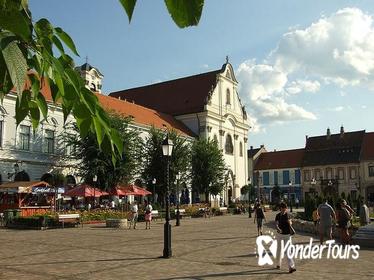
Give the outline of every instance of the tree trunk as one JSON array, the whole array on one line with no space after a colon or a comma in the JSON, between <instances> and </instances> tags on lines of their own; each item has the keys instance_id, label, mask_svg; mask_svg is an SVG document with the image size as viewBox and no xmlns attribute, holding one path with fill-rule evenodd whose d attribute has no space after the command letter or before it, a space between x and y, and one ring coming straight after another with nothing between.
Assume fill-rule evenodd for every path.
<instances>
[{"instance_id":1,"label":"tree trunk","mask_svg":"<svg viewBox=\"0 0 374 280\"><path fill-rule=\"evenodd\" d=\"M207 189L205 192L205 202L208 203L209 203L209 192Z\"/></svg>"}]
</instances>

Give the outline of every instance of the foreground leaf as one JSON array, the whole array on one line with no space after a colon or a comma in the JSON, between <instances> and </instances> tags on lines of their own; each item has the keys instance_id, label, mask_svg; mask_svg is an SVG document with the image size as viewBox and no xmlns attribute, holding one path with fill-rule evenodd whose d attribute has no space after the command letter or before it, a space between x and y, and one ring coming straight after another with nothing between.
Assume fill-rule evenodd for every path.
<instances>
[{"instance_id":1,"label":"foreground leaf","mask_svg":"<svg viewBox=\"0 0 374 280\"><path fill-rule=\"evenodd\" d=\"M134 9L136 4L136 0L119 0L121 4L124 8L127 14L129 21L130 23L131 21Z\"/></svg>"},{"instance_id":2,"label":"foreground leaf","mask_svg":"<svg viewBox=\"0 0 374 280\"><path fill-rule=\"evenodd\" d=\"M181 28L197 25L201 17L202 11L204 4L204 0L165 0L165 3L170 14L175 23Z\"/></svg>"}]
</instances>

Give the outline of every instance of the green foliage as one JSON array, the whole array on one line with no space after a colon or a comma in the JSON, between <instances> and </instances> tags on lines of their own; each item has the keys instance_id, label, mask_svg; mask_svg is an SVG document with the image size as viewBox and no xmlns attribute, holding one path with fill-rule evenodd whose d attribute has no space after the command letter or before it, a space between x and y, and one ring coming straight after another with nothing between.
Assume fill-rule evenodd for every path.
<instances>
[{"instance_id":1,"label":"green foliage","mask_svg":"<svg viewBox=\"0 0 374 280\"><path fill-rule=\"evenodd\" d=\"M197 25L201 17L202 12L204 4L204 0L164 0L165 4L174 22L181 28ZM132 18L135 6L137 1L135 0L119 0L120 3L126 11L129 21L130 22Z\"/></svg>"},{"instance_id":2,"label":"green foliage","mask_svg":"<svg viewBox=\"0 0 374 280\"><path fill-rule=\"evenodd\" d=\"M120 183L127 184L134 179L142 163L142 141L137 132L133 129L129 129L130 119L111 113L108 118L111 128L118 131L118 138L124 148L121 159L113 163L112 159L112 155L101 150L96 136L91 131L84 137L79 136L77 126L71 126L76 133L72 134L64 133L65 141L73 148L73 152L72 156L81 160L78 167L80 174L86 182L92 183L93 177L97 175L97 184L99 188L105 189L109 189Z\"/></svg>"},{"instance_id":3,"label":"green foliage","mask_svg":"<svg viewBox=\"0 0 374 280\"><path fill-rule=\"evenodd\" d=\"M145 162L142 176L149 186L154 178L156 179L156 193L162 196L166 193L166 183L165 179L166 169L166 160L162 153L162 142L165 137L165 132L156 129L152 127L145 142L144 153ZM170 162L169 180L171 187L175 187L176 176L179 172L181 176L180 182L186 181L190 172L190 144L188 139L179 135L174 131L169 131L168 134L174 145Z\"/></svg>"},{"instance_id":4,"label":"green foliage","mask_svg":"<svg viewBox=\"0 0 374 280\"><path fill-rule=\"evenodd\" d=\"M243 186L241 189L241 194L244 195L248 195L249 193L249 200L251 201L252 199L255 195L255 187L251 184L250 184Z\"/></svg>"},{"instance_id":5,"label":"green foliage","mask_svg":"<svg viewBox=\"0 0 374 280\"><path fill-rule=\"evenodd\" d=\"M222 153L219 149L216 142L213 140L198 139L193 143L192 150L192 185L194 189L200 193L205 193L207 201L209 198L209 194L216 195L222 192L224 185L225 164Z\"/></svg>"}]
</instances>

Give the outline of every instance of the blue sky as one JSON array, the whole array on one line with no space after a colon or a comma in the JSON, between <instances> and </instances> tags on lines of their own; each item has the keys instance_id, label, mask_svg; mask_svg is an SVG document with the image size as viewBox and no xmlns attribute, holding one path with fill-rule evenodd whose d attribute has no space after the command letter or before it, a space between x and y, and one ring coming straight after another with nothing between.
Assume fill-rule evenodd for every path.
<instances>
[{"instance_id":1,"label":"blue sky","mask_svg":"<svg viewBox=\"0 0 374 280\"><path fill-rule=\"evenodd\" d=\"M65 1L30 0L30 7L35 20L45 16L56 26L60 26L71 35L81 56L75 59L77 64L82 64L88 55L89 63L99 68L104 75L103 90L108 93L114 91L199 73L220 68L228 54L241 84L240 94L250 116L253 129L249 135L249 145L258 146L263 143L269 150L293 149L305 146L305 136L325 134L327 126L336 134L343 123L346 131L361 130L374 131L373 113L374 97L374 29L372 22L374 15L374 1L314 1L284 0L240 1L206 0L200 24L196 27L180 29L172 22L162 0L138 1L131 25L117 0L89 0Z\"/></svg>"}]
</instances>

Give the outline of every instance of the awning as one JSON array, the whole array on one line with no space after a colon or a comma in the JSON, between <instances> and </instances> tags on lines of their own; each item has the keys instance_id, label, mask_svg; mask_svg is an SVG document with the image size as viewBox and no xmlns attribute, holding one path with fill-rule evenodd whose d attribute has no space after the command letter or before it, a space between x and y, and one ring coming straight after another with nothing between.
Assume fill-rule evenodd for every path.
<instances>
[{"instance_id":1,"label":"awning","mask_svg":"<svg viewBox=\"0 0 374 280\"><path fill-rule=\"evenodd\" d=\"M15 182L8 182L0 185L0 192L13 193L31 193L34 187L47 187L50 185L46 182L42 181L17 181Z\"/></svg>"},{"instance_id":2,"label":"awning","mask_svg":"<svg viewBox=\"0 0 374 280\"><path fill-rule=\"evenodd\" d=\"M110 194L97 188L95 188L87 184L82 184L70 190L65 193L66 196L75 197L99 197L107 195L109 195Z\"/></svg>"},{"instance_id":3,"label":"awning","mask_svg":"<svg viewBox=\"0 0 374 280\"><path fill-rule=\"evenodd\" d=\"M130 195L141 196L151 195L152 193L147 190L144 189L136 186L134 185L129 185L127 186L118 186L111 191L110 193L111 195L122 196L126 196Z\"/></svg>"}]
</instances>

